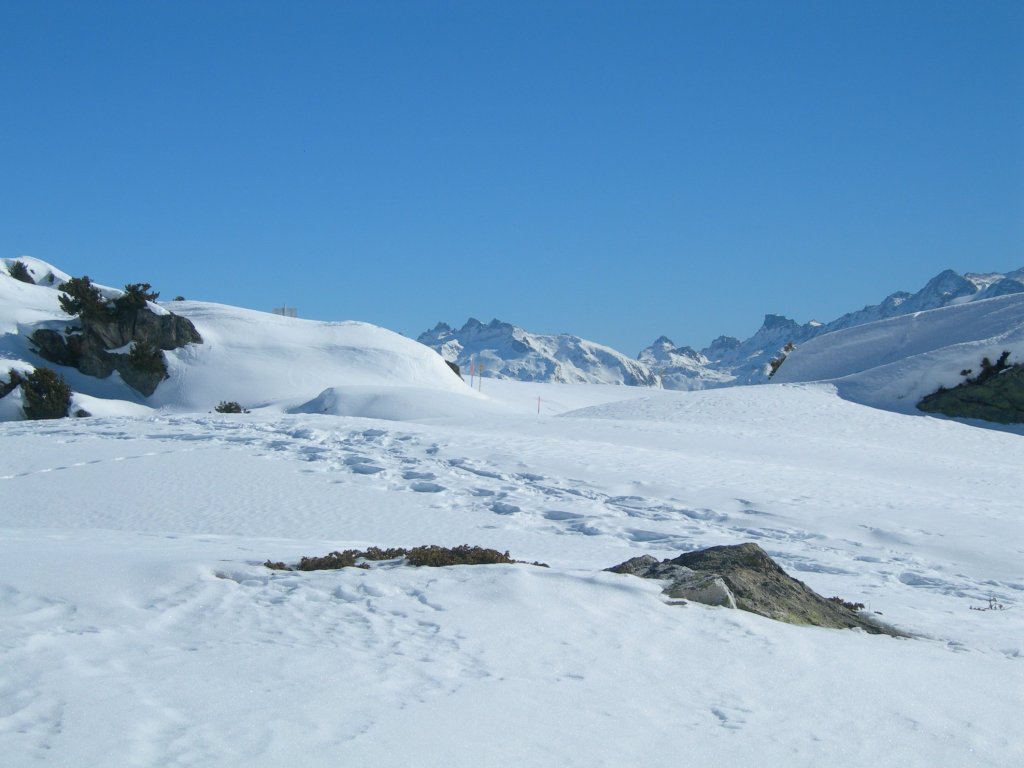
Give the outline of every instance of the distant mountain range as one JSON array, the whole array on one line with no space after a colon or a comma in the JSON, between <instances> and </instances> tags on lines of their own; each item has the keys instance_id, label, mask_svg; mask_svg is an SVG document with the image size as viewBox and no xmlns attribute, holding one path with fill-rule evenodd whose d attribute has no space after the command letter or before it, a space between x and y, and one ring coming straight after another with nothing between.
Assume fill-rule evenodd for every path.
<instances>
[{"instance_id":1,"label":"distant mountain range","mask_svg":"<svg viewBox=\"0 0 1024 768\"><path fill-rule=\"evenodd\" d=\"M470 318L458 331L442 322L419 336L418 341L436 350L448 361L457 363L466 374L483 372L485 377L544 382L621 384L635 386L659 386L659 379L645 364L606 346L567 334L545 335L531 333L517 326L496 320L485 325L475 318Z\"/></svg>"},{"instance_id":2,"label":"distant mountain range","mask_svg":"<svg viewBox=\"0 0 1024 768\"><path fill-rule=\"evenodd\" d=\"M486 324L472 318L458 330L442 322L419 336L418 340L468 372L472 366L476 374L482 368L484 377L568 383L581 382L663 387L668 389L687 390L765 382L770 378L772 361L784 358L786 345L798 346L827 333L932 309L1024 292L1024 268L1009 273L959 274L952 270L941 271L916 293L895 292L878 303L844 315L826 324L814 321L803 324L781 315L767 314L760 329L746 340L721 335L700 352L688 346L677 346L663 335L633 358L606 346L568 334L546 335L532 333L510 323L494 320Z\"/></svg>"}]
</instances>

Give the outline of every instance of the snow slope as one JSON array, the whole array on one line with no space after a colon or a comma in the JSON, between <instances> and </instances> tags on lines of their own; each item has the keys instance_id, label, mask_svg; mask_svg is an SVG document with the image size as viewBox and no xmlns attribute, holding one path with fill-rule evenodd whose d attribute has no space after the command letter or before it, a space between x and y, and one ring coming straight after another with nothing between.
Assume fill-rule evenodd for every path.
<instances>
[{"instance_id":1,"label":"snow slope","mask_svg":"<svg viewBox=\"0 0 1024 768\"><path fill-rule=\"evenodd\" d=\"M912 413L921 398L941 386L952 387L964 380L959 371L966 369L978 370L982 356L996 360L1004 349L1011 352L1010 362L1024 361L1024 294L1015 294L964 303L874 322L820 336L796 348L779 369L773 380L777 382L819 381L833 383L844 398L876 407Z\"/></svg>"},{"instance_id":2,"label":"snow slope","mask_svg":"<svg viewBox=\"0 0 1024 768\"><path fill-rule=\"evenodd\" d=\"M332 387L337 397L352 388L355 396L363 386L375 388L378 398L371 415L382 414L381 402L393 398L400 413L411 389L437 390L469 404L481 400L434 352L389 330L358 322L315 322L211 303L184 301L153 305L154 312L170 310L191 320L203 338L203 344L193 344L165 353L170 375L150 398L143 398L122 382L118 373L101 380L40 359L27 339L37 327L62 328L75 322L59 308L57 285L68 276L38 260L31 262L39 271L58 275L54 285L28 285L0 272L0 355L7 367L24 371L43 364L62 373L76 393L75 404L96 415L136 414L146 408L185 411L208 411L223 400L234 400L248 407L301 408ZM14 418L18 410L0 400L0 418ZM350 404L345 411L348 415L359 415ZM117 294L116 289L104 288L105 292Z\"/></svg>"}]
</instances>

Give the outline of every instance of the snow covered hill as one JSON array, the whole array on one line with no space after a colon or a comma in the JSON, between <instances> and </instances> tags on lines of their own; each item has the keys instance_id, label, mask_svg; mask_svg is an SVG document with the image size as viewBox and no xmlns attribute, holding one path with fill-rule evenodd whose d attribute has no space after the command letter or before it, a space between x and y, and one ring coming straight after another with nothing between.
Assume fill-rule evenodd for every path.
<instances>
[{"instance_id":1,"label":"snow covered hill","mask_svg":"<svg viewBox=\"0 0 1024 768\"><path fill-rule=\"evenodd\" d=\"M484 377L546 382L620 384L636 386L658 386L658 381L643 364L608 347L567 334L553 335L535 334L496 319L486 325L471 317L459 330L441 322L418 337L419 342L437 351L446 359L458 364L464 372L483 370Z\"/></svg>"},{"instance_id":2,"label":"snow covered hill","mask_svg":"<svg viewBox=\"0 0 1024 768\"><path fill-rule=\"evenodd\" d=\"M843 398L876 407L912 413L918 401L941 386L952 387L963 381L962 370L977 369L981 358L997 359L1003 350L1011 352L1010 362L1024 362L1024 292L965 302L877 321L821 335L797 347L780 367L773 380L781 383L815 381L833 383Z\"/></svg>"},{"instance_id":3,"label":"snow covered hill","mask_svg":"<svg viewBox=\"0 0 1024 768\"><path fill-rule=\"evenodd\" d=\"M347 390L371 387L377 391L371 411L378 416L385 411L384 403L393 396L400 411L406 414L410 391L426 390L444 393L469 407L483 399L458 378L436 353L394 332L360 322L315 322L211 303L191 301L162 302L161 306L192 321L204 340L166 353L170 375L149 398L144 398L122 382L117 372L103 380L40 359L28 338L38 327L64 327L75 323L58 305L58 285L69 276L36 259L31 264L38 275L57 275L39 286L17 281L0 268L0 353L6 366L0 372L5 379L8 367L23 371L42 365L59 370L76 393L74 407L82 407L95 415L113 415L155 408L179 411L208 411L223 400L236 401L247 407L300 408L333 387L336 404ZM19 411L16 392L0 401L0 418L16 418ZM360 415L351 403L367 401L362 396L335 408L351 415ZM116 289L103 288L107 293L120 294Z\"/></svg>"}]
</instances>

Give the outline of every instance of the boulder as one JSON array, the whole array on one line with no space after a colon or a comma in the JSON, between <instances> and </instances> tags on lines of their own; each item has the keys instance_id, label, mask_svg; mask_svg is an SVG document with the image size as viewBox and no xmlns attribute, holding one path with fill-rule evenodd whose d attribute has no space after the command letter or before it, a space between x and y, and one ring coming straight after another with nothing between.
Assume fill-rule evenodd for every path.
<instances>
[{"instance_id":1,"label":"boulder","mask_svg":"<svg viewBox=\"0 0 1024 768\"><path fill-rule=\"evenodd\" d=\"M930 413L937 413L951 417L978 419L1001 424L1024 423L1024 365L1018 364L1007 367L999 373L980 382L969 380L951 389L940 390L923 398L917 405L918 410Z\"/></svg>"},{"instance_id":2,"label":"boulder","mask_svg":"<svg viewBox=\"0 0 1024 768\"><path fill-rule=\"evenodd\" d=\"M744 610L787 623L836 628L859 628L872 634L907 635L862 614L839 599L826 599L789 575L757 544L747 543L741 545L719 546L684 554L676 558L659 561L649 555L632 559L607 570L669 582L663 592L667 597Z\"/></svg>"},{"instance_id":3,"label":"boulder","mask_svg":"<svg viewBox=\"0 0 1024 768\"><path fill-rule=\"evenodd\" d=\"M108 311L88 314L77 318L80 325L68 327L64 334L50 329L37 329L30 338L40 356L48 361L75 368L87 375L102 378L109 377L116 369L128 385L146 397L153 394L160 382L167 378L167 370L162 351L176 349L190 343L202 343L202 337L188 319L172 313L157 314L146 306L115 305L108 305ZM150 350L153 354L127 354L112 351L129 345Z\"/></svg>"},{"instance_id":4,"label":"boulder","mask_svg":"<svg viewBox=\"0 0 1024 768\"><path fill-rule=\"evenodd\" d=\"M702 574L690 568L668 561L659 561L648 554L624 562L606 570L663 581L668 583L662 593L673 599L688 600L704 604L732 608L737 608L735 599L724 580L713 574Z\"/></svg>"}]
</instances>

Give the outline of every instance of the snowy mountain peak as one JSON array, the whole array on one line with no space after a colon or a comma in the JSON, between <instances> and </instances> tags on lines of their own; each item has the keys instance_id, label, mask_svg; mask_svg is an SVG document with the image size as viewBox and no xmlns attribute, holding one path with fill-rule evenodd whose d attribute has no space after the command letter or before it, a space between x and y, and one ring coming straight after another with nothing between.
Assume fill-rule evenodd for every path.
<instances>
[{"instance_id":1,"label":"snowy mountain peak","mask_svg":"<svg viewBox=\"0 0 1024 768\"><path fill-rule=\"evenodd\" d=\"M485 377L570 383L602 383L641 386L658 386L658 381L643 364L608 347L569 334L547 335L531 333L517 326L495 319L486 325L471 317L458 331L444 324L420 335L418 341L440 353L445 359L458 364L463 371L482 370Z\"/></svg>"}]
</instances>

